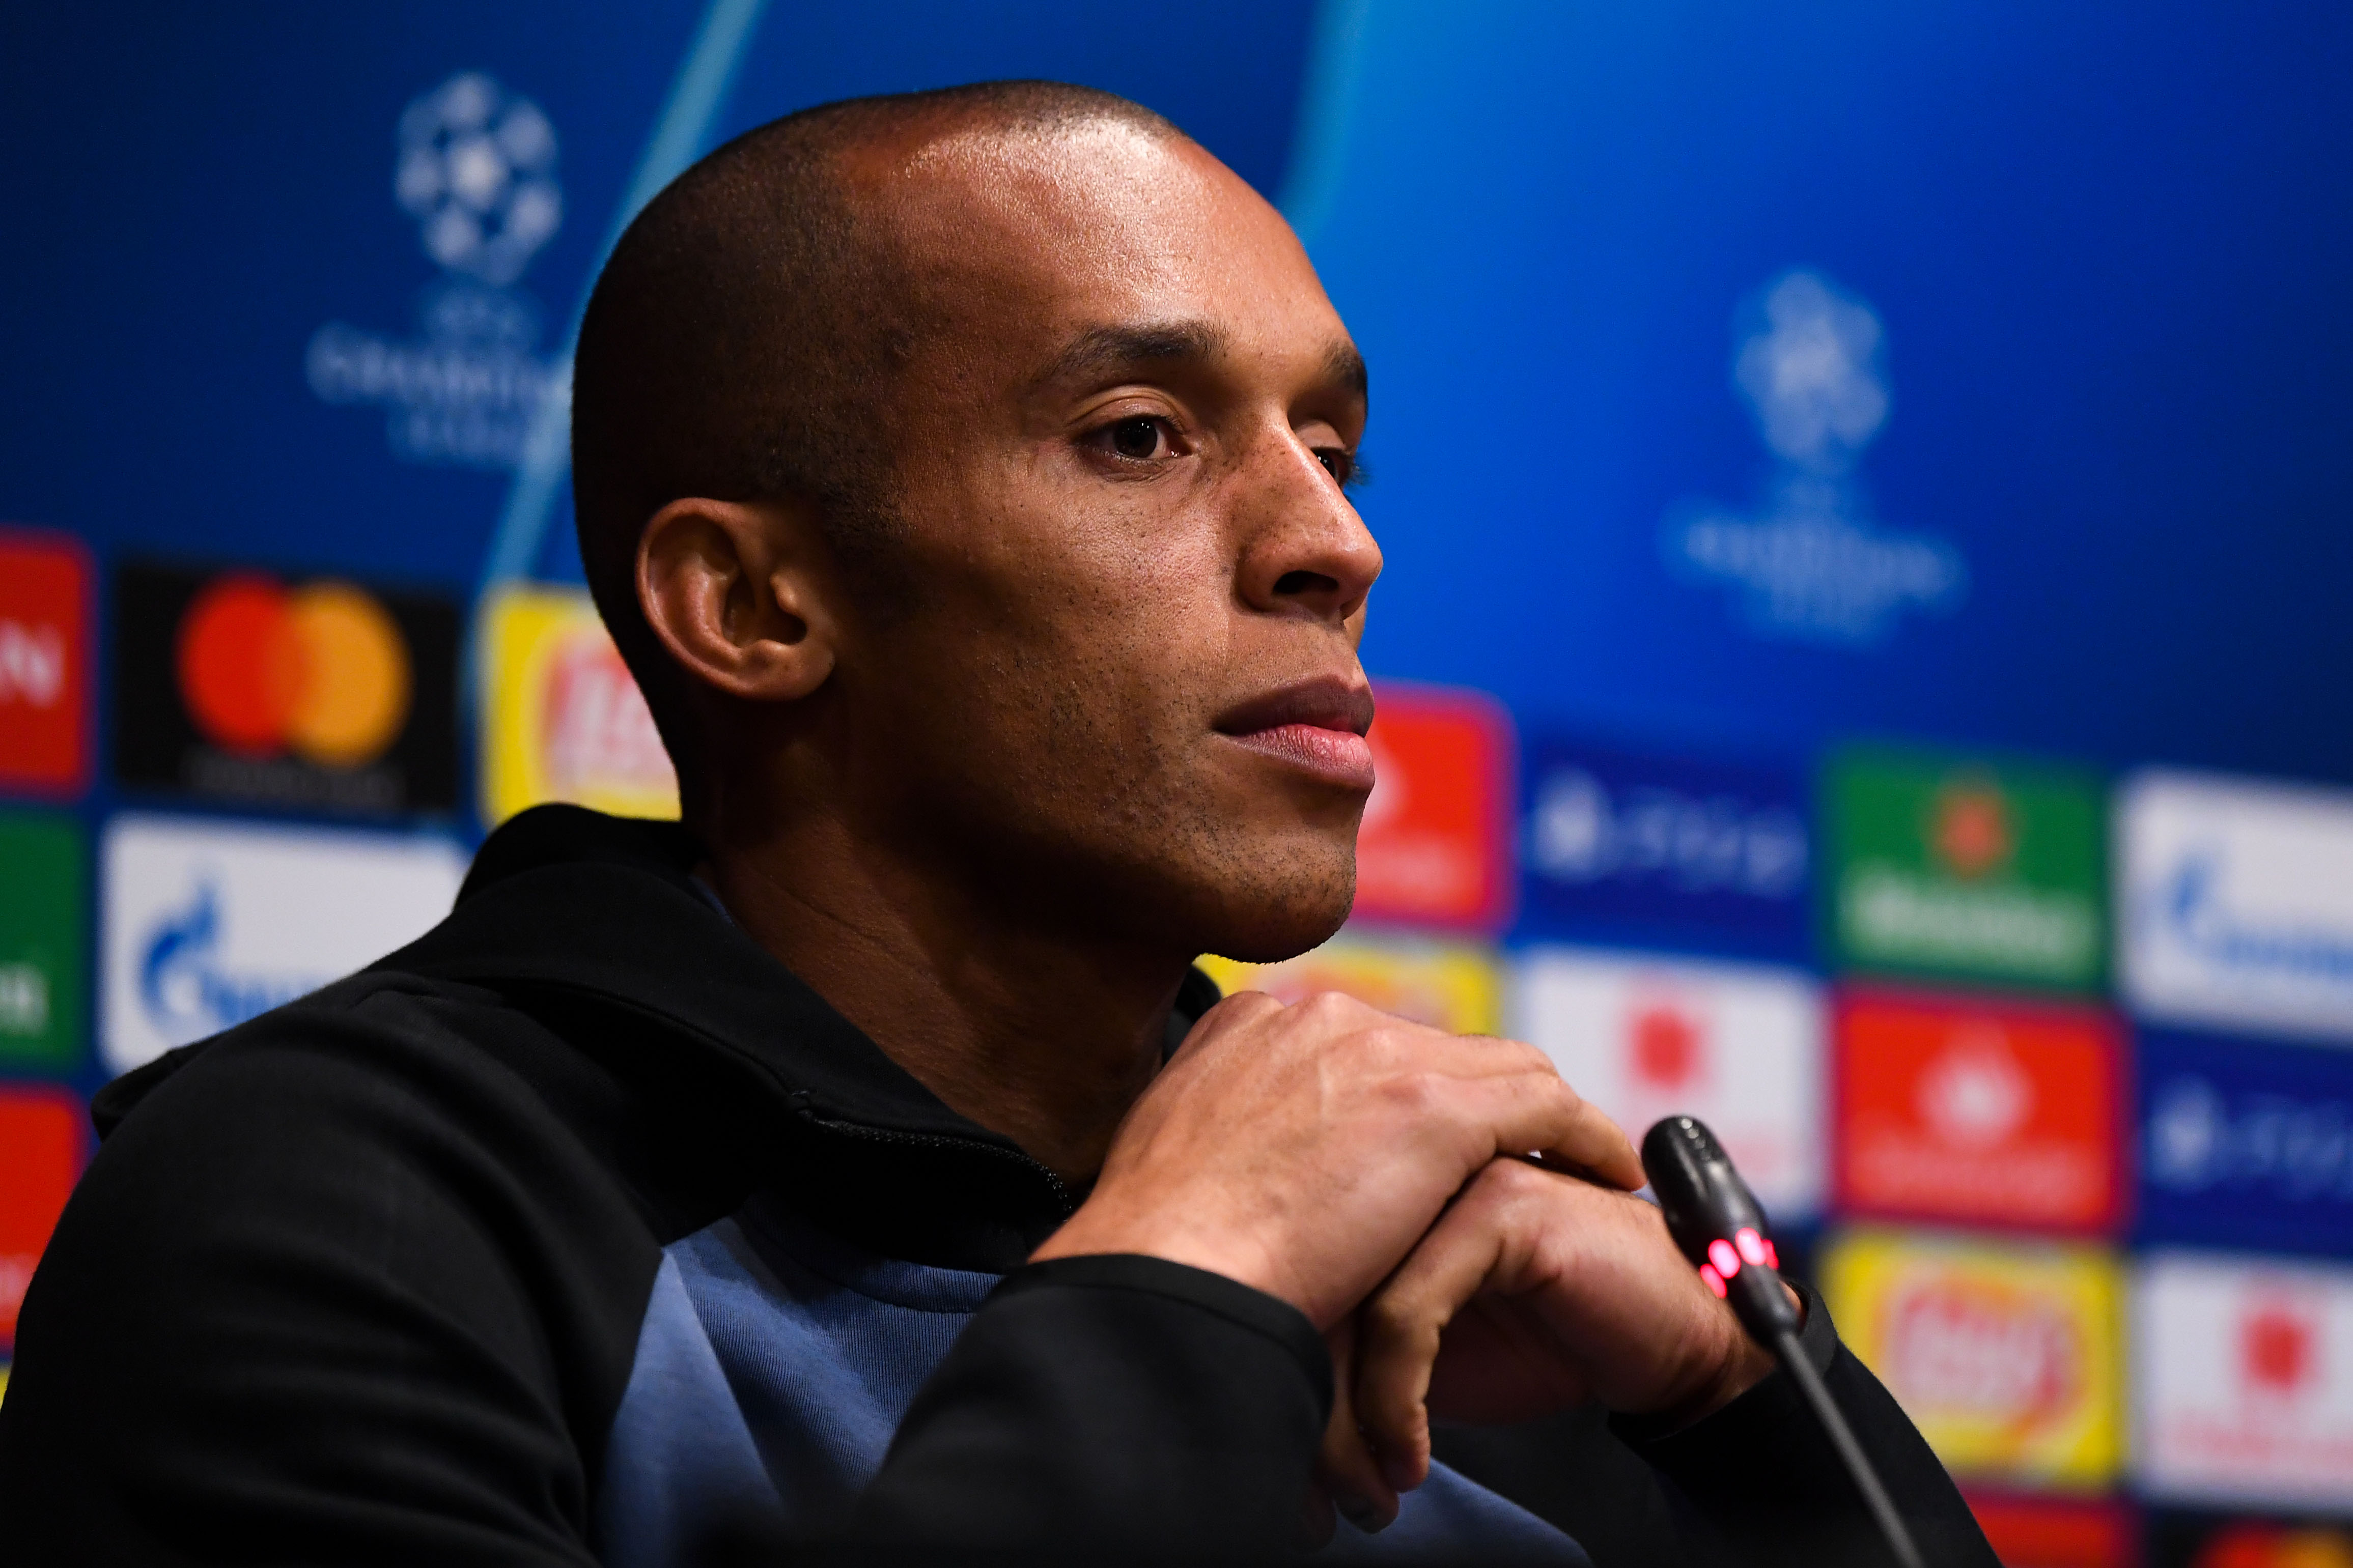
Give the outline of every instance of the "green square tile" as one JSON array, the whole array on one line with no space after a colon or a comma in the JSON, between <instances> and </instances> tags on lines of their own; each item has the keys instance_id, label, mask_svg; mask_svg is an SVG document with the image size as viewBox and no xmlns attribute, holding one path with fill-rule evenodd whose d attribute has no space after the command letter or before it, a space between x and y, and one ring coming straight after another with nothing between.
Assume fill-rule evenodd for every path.
<instances>
[{"instance_id":1,"label":"green square tile","mask_svg":"<svg viewBox=\"0 0 2353 1568\"><path fill-rule=\"evenodd\" d=\"M2047 765L1993 763L1932 752L1857 748L1831 759L1824 795L1830 948L1841 966L2072 990L2096 990L2104 982L2107 945L2105 787L2090 771Z\"/></svg>"},{"instance_id":2,"label":"green square tile","mask_svg":"<svg viewBox=\"0 0 2353 1568\"><path fill-rule=\"evenodd\" d=\"M0 813L0 1064L69 1070L79 1061L84 1032L83 1025L87 890L82 833L71 820L26 814Z\"/></svg>"}]
</instances>

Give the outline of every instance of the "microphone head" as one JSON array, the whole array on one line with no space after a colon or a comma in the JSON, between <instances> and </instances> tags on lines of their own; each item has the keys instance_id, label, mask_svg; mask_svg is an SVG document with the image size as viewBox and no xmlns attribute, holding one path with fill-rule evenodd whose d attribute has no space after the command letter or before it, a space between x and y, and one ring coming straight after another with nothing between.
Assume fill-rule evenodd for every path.
<instances>
[{"instance_id":1,"label":"microphone head","mask_svg":"<svg viewBox=\"0 0 2353 1568\"><path fill-rule=\"evenodd\" d=\"M1674 1115L1656 1122L1644 1136L1641 1152L1645 1170L1672 1239L1716 1296L1729 1300L1750 1332L1769 1344L1773 1332L1797 1327L1797 1315L1779 1282L1778 1259L1766 1216L1712 1131L1694 1117Z\"/></svg>"}]
</instances>

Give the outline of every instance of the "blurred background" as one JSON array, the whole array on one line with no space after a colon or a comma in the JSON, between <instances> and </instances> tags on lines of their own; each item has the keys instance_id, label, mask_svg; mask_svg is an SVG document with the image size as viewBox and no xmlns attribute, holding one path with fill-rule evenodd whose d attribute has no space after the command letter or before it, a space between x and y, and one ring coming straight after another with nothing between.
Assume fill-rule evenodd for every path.
<instances>
[{"instance_id":1,"label":"blurred background","mask_svg":"<svg viewBox=\"0 0 2353 1568\"><path fill-rule=\"evenodd\" d=\"M1690 1110L1726 1137L1841 1326L1955 1468L2012 1567L2353 1565L2353 12L2319 5L1551 3L1209 0L1159 13L1046 0L1018 5L414 0L402 5L13 7L0 19L0 1333L89 1148L86 1098L111 1076L365 963L439 918L482 831L535 800L670 810L669 766L579 584L564 444L572 331L601 256L637 205L704 149L765 119L830 98L997 77L1054 77L1120 91L1167 114L1284 208L1373 366L1365 512L1388 555L1365 654L1383 692L1357 918L1324 950L1227 983L1346 990L1435 1022L1524 1035L1629 1125Z\"/></svg>"}]
</instances>

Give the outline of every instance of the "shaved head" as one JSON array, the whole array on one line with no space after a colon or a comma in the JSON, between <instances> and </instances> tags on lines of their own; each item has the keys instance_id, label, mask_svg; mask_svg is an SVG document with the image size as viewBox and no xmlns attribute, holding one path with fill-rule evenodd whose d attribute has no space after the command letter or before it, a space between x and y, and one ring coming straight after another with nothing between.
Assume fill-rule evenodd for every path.
<instances>
[{"instance_id":1,"label":"shaved head","mask_svg":"<svg viewBox=\"0 0 2353 1568\"><path fill-rule=\"evenodd\" d=\"M1094 89L1018 80L846 100L806 110L754 130L712 152L657 195L627 228L595 287L582 326L574 370L574 485L580 550L594 600L647 697L681 775L696 764L675 692L678 675L649 628L636 593L634 564L643 526L666 503L686 495L740 500L791 498L812 506L844 569L873 597L907 590L891 556L897 431L892 394L917 343L940 325L890 211L891 174L929 143L955 137L1057 137L1110 126L1155 141L1183 139L1172 124L1142 106Z\"/></svg>"}]
</instances>

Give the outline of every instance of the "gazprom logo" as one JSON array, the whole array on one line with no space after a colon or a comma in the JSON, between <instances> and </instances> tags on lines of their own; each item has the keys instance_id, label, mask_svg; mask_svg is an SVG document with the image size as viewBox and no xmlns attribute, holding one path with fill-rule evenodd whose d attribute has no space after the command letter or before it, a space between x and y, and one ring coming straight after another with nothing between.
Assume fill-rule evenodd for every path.
<instances>
[{"instance_id":1,"label":"gazprom logo","mask_svg":"<svg viewBox=\"0 0 2353 1568\"><path fill-rule=\"evenodd\" d=\"M139 976L139 997L149 1022L159 1035L176 1039L195 1039L228 1028L315 990L332 977L236 971L225 962L221 942L221 899L216 880L208 878L196 887L188 904L156 921L143 950Z\"/></svg>"},{"instance_id":2,"label":"gazprom logo","mask_svg":"<svg viewBox=\"0 0 2353 1568\"><path fill-rule=\"evenodd\" d=\"M2178 949L2199 956L2219 968L2257 980L2267 974L2288 980L2345 986L2353 1000L2353 931L2337 931L2283 921L2266 923L2262 915L2229 909L2221 894L2221 850L2209 847L2187 856L2150 897L2149 919Z\"/></svg>"},{"instance_id":3,"label":"gazprom logo","mask_svg":"<svg viewBox=\"0 0 2353 1568\"><path fill-rule=\"evenodd\" d=\"M2121 974L2132 1006L2145 1017L2353 1041L2353 793L2152 771L2128 783L2117 811Z\"/></svg>"},{"instance_id":4,"label":"gazprom logo","mask_svg":"<svg viewBox=\"0 0 2353 1568\"><path fill-rule=\"evenodd\" d=\"M412 941L448 911L463 873L464 858L454 844L438 837L124 814L111 819L104 837L100 1056L112 1071L129 1071L169 1049L217 1033L288 1003Z\"/></svg>"}]
</instances>

